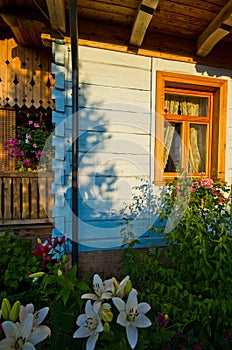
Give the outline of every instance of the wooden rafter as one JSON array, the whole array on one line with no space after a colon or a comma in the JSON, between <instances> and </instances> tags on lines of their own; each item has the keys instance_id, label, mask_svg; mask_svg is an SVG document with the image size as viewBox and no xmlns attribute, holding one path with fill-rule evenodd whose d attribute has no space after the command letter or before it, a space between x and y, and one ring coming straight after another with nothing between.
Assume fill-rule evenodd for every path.
<instances>
[{"instance_id":1,"label":"wooden rafter","mask_svg":"<svg viewBox=\"0 0 232 350\"><path fill-rule=\"evenodd\" d=\"M60 31L64 33L65 33L66 29L66 25L65 6L65 1L63 0L46 0L46 2L48 10L51 23L51 26L54 31Z\"/></svg>"},{"instance_id":2,"label":"wooden rafter","mask_svg":"<svg viewBox=\"0 0 232 350\"><path fill-rule=\"evenodd\" d=\"M196 53L198 56L205 57L222 38L229 34L232 30L232 0L230 0L221 10L199 37L197 43L197 48Z\"/></svg>"},{"instance_id":3,"label":"wooden rafter","mask_svg":"<svg viewBox=\"0 0 232 350\"><path fill-rule=\"evenodd\" d=\"M141 46L148 27L150 23L153 16L155 10L158 4L159 0L141 0L141 1L138 8L137 14L134 21L130 38L130 45L137 46L135 47L139 47Z\"/></svg>"}]
</instances>

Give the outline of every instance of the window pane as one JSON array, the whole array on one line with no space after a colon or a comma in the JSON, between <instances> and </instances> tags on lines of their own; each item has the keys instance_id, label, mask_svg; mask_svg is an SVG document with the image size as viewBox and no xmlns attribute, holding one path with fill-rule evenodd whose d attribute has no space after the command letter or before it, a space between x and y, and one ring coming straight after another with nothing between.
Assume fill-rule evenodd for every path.
<instances>
[{"instance_id":1,"label":"window pane","mask_svg":"<svg viewBox=\"0 0 232 350\"><path fill-rule=\"evenodd\" d=\"M189 133L189 173L197 173L206 172L206 167L207 145L207 125L205 124L190 124Z\"/></svg>"},{"instance_id":2,"label":"window pane","mask_svg":"<svg viewBox=\"0 0 232 350\"><path fill-rule=\"evenodd\" d=\"M193 116L207 116L208 114L208 98L204 97L181 95L169 94L165 94L165 113L172 114L180 115Z\"/></svg>"},{"instance_id":3,"label":"window pane","mask_svg":"<svg viewBox=\"0 0 232 350\"><path fill-rule=\"evenodd\" d=\"M164 131L164 172L176 172L178 167L180 166L181 158L181 135L182 123L170 123L166 121L165 120Z\"/></svg>"}]
</instances>

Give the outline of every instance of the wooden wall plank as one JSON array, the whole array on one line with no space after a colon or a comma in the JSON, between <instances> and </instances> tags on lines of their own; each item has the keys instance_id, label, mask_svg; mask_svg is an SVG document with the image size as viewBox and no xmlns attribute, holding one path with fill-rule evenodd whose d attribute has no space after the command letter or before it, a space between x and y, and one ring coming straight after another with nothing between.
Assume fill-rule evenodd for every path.
<instances>
[{"instance_id":1,"label":"wooden wall plank","mask_svg":"<svg viewBox=\"0 0 232 350\"><path fill-rule=\"evenodd\" d=\"M39 184L39 218L43 218L47 217L46 212L46 195L47 197L46 190L46 179L40 179Z\"/></svg>"},{"instance_id":2,"label":"wooden wall plank","mask_svg":"<svg viewBox=\"0 0 232 350\"><path fill-rule=\"evenodd\" d=\"M22 178L22 219L29 219L30 217L29 205L30 199L29 181L29 178Z\"/></svg>"},{"instance_id":3,"label":"wooden wall plank","mask_svg":"<svg viewBox=\"0 0 232 350\"><path fill-rule=\"evenodd\" d=\"M12 178L13 186L13 218L16 219L21 219L21 179L16 177L17 178Z\"/></svg>"},{"instance_id":4,"label":"wooden wall plank","mask_svg":"<svg viewBox=\"0 0 232 350\"><path fill-rule=\"evenodd\" d=\"M0 219L2 218L4 213L3 212L2 210L3 206L3 200L2 202L3 194L3 182L1 176L0 178Z\"/></svg>"},{"instance_id":5,"label":"wooden wall plank","mask_svg":"<svg viewBox=\"0 0 232 350\"><path fill-rule=\"evenodd\" d=\"M7 219L11 219L12 217L12 212L11 207L12 199L11 201L12 195L12 179L10 178L5 178L3 179L3 183L4 189L3 187L4 194L3 192L4 210L4 218Z\"/></svg>"},{"instance_id":6,"label":"wooden wall plank","mask_svg":"<svg viewBox=\"0 0 232 350\"><path fill-rule=\"evenodd\" d=\"M38 212L39 203L38 188L38 179L37 177L35 178L31 178L30 181L31 200L31 217L32 219L37 218L39 217Z\"/></svg>"}]
</instances>

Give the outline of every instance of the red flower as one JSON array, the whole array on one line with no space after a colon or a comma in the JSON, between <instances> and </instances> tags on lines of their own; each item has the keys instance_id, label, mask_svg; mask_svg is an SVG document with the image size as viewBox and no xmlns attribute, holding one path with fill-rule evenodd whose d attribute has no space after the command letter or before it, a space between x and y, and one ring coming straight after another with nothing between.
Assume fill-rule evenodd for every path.
<instances>
[{"instance_id":1,"label":"red flower","mask_svg":"<svg viewBox=\"0 0 232 350\"><path fill-rule=\"evenodd\" d=\"M51 258L49 254L51 252L52 248L50 242L48 242L44 245L40 243L38 245L38 250L32 250L32 253L40 257L42 257L42 265L41 263L42 271L43 271L45 267L46 262L50 260Z\"/></svg>"}]
</instances>

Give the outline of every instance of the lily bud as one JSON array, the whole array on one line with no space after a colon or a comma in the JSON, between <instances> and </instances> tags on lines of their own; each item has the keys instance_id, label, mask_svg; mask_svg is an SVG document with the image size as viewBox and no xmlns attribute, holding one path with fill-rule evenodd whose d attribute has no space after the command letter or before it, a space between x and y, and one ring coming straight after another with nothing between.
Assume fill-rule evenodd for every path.
<instances>
[{"instance_id":1,"label":"lily bud","mask_svg":"<svg viewBox=\"0 0 232 350\"><path fill-rule=\"evenodd\" d=\"M17 322L16 321L18 318L20 311L20 301L16 301L13 305L10 312L9 320L13 322Z\"/></svg>"},{"instance_id":2,"label":"lily bud","mask_svg":"<svg viewBox=\"0 0 232 350\"><path fill-rule=\"evenodd\" d=\"M105 322L103 327L103 331L107 333L110 331L110 326L108 322Z\"/></svg>"},{"instance_id":3,"label":"lily bud","mask_svg":"<svg viewBox=\"0 0 232 350\"><path fill-rule=\"evenodd\" d=\"M105 305L104 307L104 303L101 308L101 317L103 320L103 321L107 322L111 322L113 318L113 314L110 309L110 305L109 307L107 306L105 306L109 304L105 304Z\"/></svg>"},{"instance_id":4,"label":"lily bud","mask_svg":"<svg viewBox=\"0 0 232 350\"><path fill-rule=\"evenodd\" d=\"M37 242L38 244L42 244L42 242L40 238L37 238Z\"/></svg>"},{"instance_id":5,"label":"lily bud","mask_svg":"<svg viewBox=\"0 0 232 350\"><path fill-rule=\"evenodd\" d=\"M2 302L1 308L2 316L5 320L9 320L10 315L11 307L9 300L6 298L4 298Z\"/></svg>"},{"instance_id":6,"label":"lily bud","mask_svg":"<svg viewBox=\"0 0 232 350\"><path fill-rule=\"evenodd\" d=\"M40 271L42 272L37 272L29 275L28 277L31 278L36 278L41 277L46 273L44 272Z\"/></svg>"},{"instance_id":7,"label":"lily bud","mask_svg":"<svg viewBox=\"0 0 232 350\"><path fill-rule=\"evenodd\" d=\"M125 296L128 296L132 289L132 282L129 280L128 280L125 287L124 292Z\"/></svg>"},{"instance_id":8,"label":"lily bud","mask_svg":"<svg viewBox=\"0 0 232 350\"><path fill-rule=\"evenodd\" d=\"M62 272L59 268L57 271L57 275L59 278L62 274Z\"/></svg>"},{"instance_id":9,"label":"lily bud","mask_svg":"<svg viewBox=\"0 0 232 350\"><path fill-rule=\"evenodd\" d=\"M112 277L112 281L114 289L114 291L117 291L119 285L115 277Z\"/></svg>"}]
</instances>

